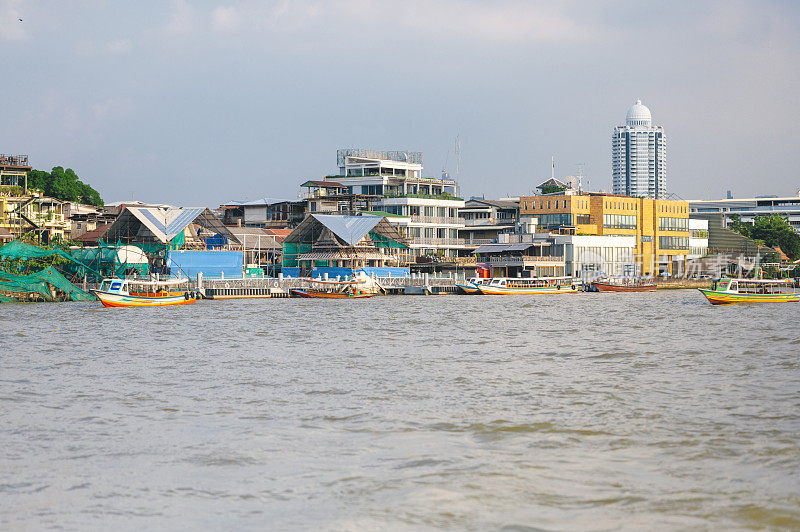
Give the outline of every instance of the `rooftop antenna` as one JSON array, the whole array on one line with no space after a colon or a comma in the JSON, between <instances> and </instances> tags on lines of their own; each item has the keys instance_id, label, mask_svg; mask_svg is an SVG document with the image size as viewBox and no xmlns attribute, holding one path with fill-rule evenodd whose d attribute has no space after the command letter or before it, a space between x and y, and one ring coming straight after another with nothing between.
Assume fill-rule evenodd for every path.
<instances>
[{"instance_id":1,"label":"rooftop antenna","mask_svg":"<svg viewBox=\"0 0 800 532\"><path fill-rule=\"evenodd\" d=\"M443 164L441 175L443 180L448 179L449 177L447 171L447 165L449 161L449 149L446 155L446 159L444 165Z\"/></svg>"},{"instance_id":2,"label":"rooftop antenna","mask_svg":"<svg viewBox=\"0 0 800 532\"><path fill-rule=\"evenodd\" d=\"M457 135L455 142L456 167L456 195L460 197L460 179L459 181L460 175L460 135Z\"/></svg>"},{"instance_id":3,"label":"rooftop antenna","mask_svg":"<svg viewBox=\"0 0 800 532\"><path fill-rule=\"evenodd\" d=\"M578 190L579 194L581 193L582 189L582 181L584 176L584 172L585 164L583 163L579 163L578 166L577 176L578 180Z\"/></svg>"}]
</instances>

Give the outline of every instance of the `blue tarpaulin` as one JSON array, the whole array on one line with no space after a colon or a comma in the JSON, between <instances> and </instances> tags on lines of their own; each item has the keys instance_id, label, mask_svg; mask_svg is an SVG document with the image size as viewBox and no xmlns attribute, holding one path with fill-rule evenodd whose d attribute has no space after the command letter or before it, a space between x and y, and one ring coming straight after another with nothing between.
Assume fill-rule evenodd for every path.
<instances>
[{"instance_id":1,"label":"blue tarpaulin","mask_svg":"<svg viewBox=\"0 0 800 532\"><path fill-rule=\"evenodd\" d=\"M221 277L232 278L241 278L243 274L243 258L241 252L230 251L182 250L178 251L170 250L167 254L167 265L171 270L172 275L188 276L193 277L202 272L205 278L217 278Z\"/></svg>"}]
</instances>

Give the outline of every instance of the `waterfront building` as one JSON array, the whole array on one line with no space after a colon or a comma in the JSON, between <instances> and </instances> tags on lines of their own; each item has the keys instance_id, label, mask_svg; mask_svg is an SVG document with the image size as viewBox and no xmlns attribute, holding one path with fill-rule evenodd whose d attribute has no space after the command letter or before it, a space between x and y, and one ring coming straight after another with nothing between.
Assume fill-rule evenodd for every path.
<instances>
[{"instance_id":1,"label":"waterfront building","mask_svg":"<svg viewBox=\"0 0 800 532\"><path fill-rule=\"evenodd\" d=\"M730 198L714 200L689 200L691 214L709 214L716 213L721 215L723 227L728 227L733 216L737 215L742 221L752 223L754 218L759 215L780 214L785 215L796 231L800 232L800 192L797 196L779 197L766 197L744 198L740 199Z\"/></svg>"},{"instance_id":2,"label":"waterfront building","mask_svg":"<svg viewBox=\"0 0 800 532\"><path fill-rule=\"evenodd\" d=\"M690 215L689 222L690 237L689 238L689 253L686 259L694 259L703 257L708 253L709 241L709 234L708 229L709 223L708 219L698 218Z\"/></svg>"},{"instance_id":3,"label":"waterfront building","mask_svg":"<svg viewBox=\"0 0 800 532\"><path fill-rule=\"evenodd\" d=\"M16 189L9 189L17 185L10 185L0 191L0 227L15 238L19 238L30 232L35 233L41 242L46 243L53 237L65 238L69 233L69 222L65 220L63 202L55 199L43 196L37 191L28 191L28 193L18 193Z\"/></svg>"},{"instance_id":4,"label":"waterfront building","mask_svg":"<svg viewBox=\"0 0 800 532\"><path fill-rule=\"evenodd\" d=\"M304 204L304 211L306 215L315 213L324 214L356 215L360 212L372 210L372 206L378 203L382 196L376 194L352 193L351 188L335 181L327 180L309 180L300 185L301 189L300 197Z\"/></svg>"},{"instance_id":5,"label":"waterfront building","mask_svg":"<svg viewBox=\"0 0 800 532\"><path fill-rule=\"evenodd\" d=\"M400 252L407 245L405 239L395 226L385 216L363 215L358 216L315 214L311 214L283 240L282 271L285 276L308 276L351 277L354 270L364 268L385 269L397 266L400 261Z\"/></svg>"},{"instance_id":6,"label":"waterfront building","mask_svg":"<svg viewBox=\"0 0 800 532\"><path fill-rule=\"evenodd\" d=\"M604 236L540 233L533 234L502 234L499 238L502 243L513 244L529 242L546 243L562 257L565 275L569 275L587 282L602 276L632 276L641 274L636 258L636 236Z\"/></svg>"},{"instance_id":7,"label":"waterfront building","mask_svg":"<svg viewBox=\"0 0 800 532\"><path fill-rule=\"evenodd\" d=\"M233 201L219 206L222 213L222 221L227 226L241 226L267 228L292 228L299 224L305 218L305 202L268 198L260 198L255 200L245 201Z\"/></svg>"},{"instance_id":8,"label":"waterfront building","mask_svg":"<svg viewBox=\"0 0 800 532\"><path fill-rule=\"evenodd\" d=\"M465 252L472 252L480 245L498 242L498 236L502 233L514 232L520 220L519 209L519 198L511 198L496 200L489 200L481 198L473 198L465 202L465 206L458 210L458 214L464 221L464 228L459 230L459 238L463 239Z\"/></svg>"},{"instance_id":9,"label":"waterfront building","mask_svg":"<svg viewBox=\"0 0 800 532\"><path fill-rule=\"evenodd\" d=\"M637 275L651 275L672 273L672 262L684 260L689 251L689 207L687 202L674 200L658 200L599 193L563 193L555 195L527 196L520 198L520 216L532 216L538 219L537 232L566 234L578 236L632 236L636 238Z\"/></svg>"},{"instance_id":10,"label":"waterfront building","mask_svg":"<svg viewBox=\"0 0 800 532\"><path fill-rule=\"evenodd\" d=\"M387 218L407 240L408 246L401 251L401 262L412 263L422 256L434 256L442 258L454 258L465 248L463 239L459 237L459 231L464 228L464 222L457 211L465 206L464 200L455 196L456 182L447 178L423 177L423 152L399 151L376 151L360 149L339 149L337 153L338 175L325 176L325 181L332 181L347 188L349 194L369 196L378 196L378 200L370 204L370 208L397 216Z\"/></svg>"},{"instance_id":11,"label":"waterfront building","mask_svg":"<svg viewBox=\"0 0 800 532\"><path fill-rule=\"evenodd\" d=\"M612 136L612 189L614 194L655 199L666 198L666 137L662 127L652 125L651 111L638 100L628 109L625 125L615 127Z\"/></svg>"},{"instance_id":12,"label":"waterfront building","mask_svg":"<svg viewBox=\"0 0 800 532\"><path fill-rule=\"evenodd\" d=\"M561 277L569 274L565 261L564 246L555 242L554 238L546 239L534 239L532 235L502 235L512 237L503 242L483 244L477 247L474 252L477 270L486 272L487 277L512 277L525 278L548 277Z\"/></svg>"},{"instance_id":13,"label":"waterfront building","mask_svg":"<svg viewBox=\"0 0 800 532\"><path fill-rule=\"evenodd\" d=\"M742 258L751 261L776 251L771 248L764 246L753 240L726 227L725 212L709 212L701 213L693 212L689 220L705 220L707 229L707 242L706 255L721 255L731 259Z\"/></svg>"},{"instance_id":14,"label":"waterfront building","mask_svg":"<svg viewBox=\"0 0 800 532\"><path fill-rule=\"evenodd\" d=\"M139 207L127 206L119 215L106 231L104 237L105 241L136 245L148 253L157 253L166 249L176 250L188 248L197 248L204 249L208 247L207 240L212 239L217 242L241 244L235 235L207 208L176 208Z\"/></svg>"}]
</instances>

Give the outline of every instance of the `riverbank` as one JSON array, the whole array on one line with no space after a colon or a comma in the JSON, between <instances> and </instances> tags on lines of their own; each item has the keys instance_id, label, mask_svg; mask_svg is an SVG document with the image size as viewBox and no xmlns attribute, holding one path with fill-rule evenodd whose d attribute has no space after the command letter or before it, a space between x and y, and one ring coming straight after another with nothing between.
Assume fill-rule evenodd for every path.
<instances>
[{"instance_id":1,"label":"riverbank","mask_svg":"<svg viewBox=\"0 0 800 532\"><path fill-rule=\"evenodd\" d=\"M686 289L707 288L710 284L710 279L664 279L662 280L656 280L657 290Z\"/></svg>"}]
</instances>

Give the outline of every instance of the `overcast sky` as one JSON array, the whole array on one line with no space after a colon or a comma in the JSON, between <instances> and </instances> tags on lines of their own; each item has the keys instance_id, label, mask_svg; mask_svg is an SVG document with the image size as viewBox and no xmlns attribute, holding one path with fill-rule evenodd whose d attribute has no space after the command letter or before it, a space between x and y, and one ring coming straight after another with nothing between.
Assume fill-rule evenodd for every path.
<instances>
[{"instance_id":1,"label":"overcast sky","mask_svg":"<svg viewBox=\"0 0 800 532\"><path fill-rule=\"evenodd\" d=\"M611 190L611 132L638 97L651 109L654 122L666 130L668 190L685 199L722 197L728 188L738 197L769 194L794 195L800 185L800 2L673 1L545 2L370 1L114 2L99 1L45 2L0 0L1 113L0 152L29 154L34 168L71 167L108 201L133 199L215 207L227 201L265 197L296 199L299 182L336 172L335 150L342 147L423 150L426 176L439 176L444 166L455 176L454 138L461 135L461 188L464 196L484 194L488 198L525 194L550 175L550 155L555 155L557 176L573 175L582 163L591 188Z\"/></svg>"}]
</instances>

